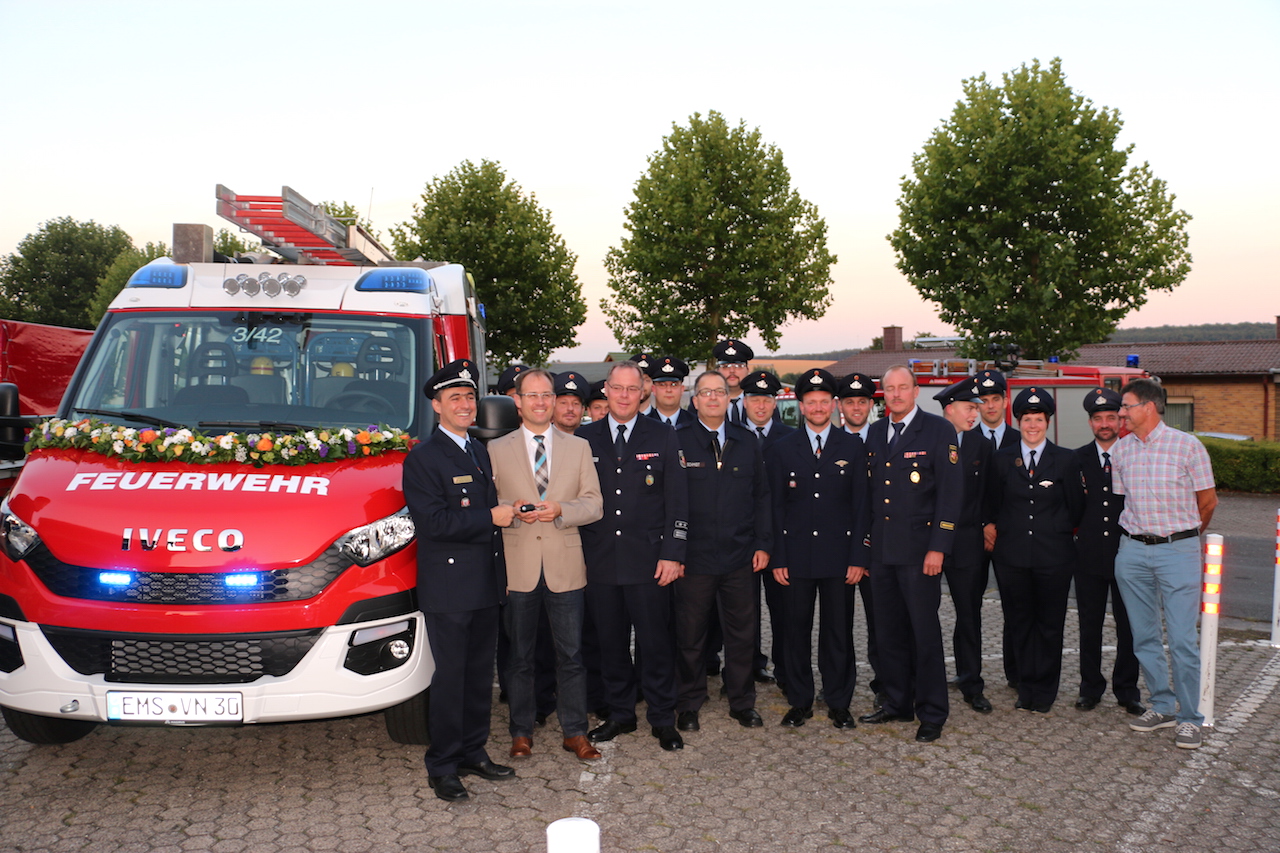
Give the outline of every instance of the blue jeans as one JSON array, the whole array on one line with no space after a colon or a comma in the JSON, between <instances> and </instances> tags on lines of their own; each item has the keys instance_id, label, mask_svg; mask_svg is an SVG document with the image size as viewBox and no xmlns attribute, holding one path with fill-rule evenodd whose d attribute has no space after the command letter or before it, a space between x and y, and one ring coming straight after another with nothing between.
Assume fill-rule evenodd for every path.
<instances>
[{"instance_id":1,"label":"blue jeans","mask_svg":"<svg viewBox=\"0 0 1280 853\"><path fill-rule=\"evenodd\" d=\"M1176 713L1178 722L1204 723L1198 710L1200 686L1200 656L1197 620L1200 606L1202 570L1199 537L1194 537L1167 544L1145 545L1126 536L1121 539L1115 565L1115 575L1132 628L1134 649L1142 669L1153 710L1166 715ZM1162 610L1167 633L1173 685L1170 690L1170 668L1165 656L1161 633Z\"/></svg>"},{"instance_id":2,"label":"blue jeans","mask_svg":"<svg viewBox=\"0 0 1280 853\"><path fill-rule=\"evenodd\" d=\"M537 587L529 592L509 592L505 613L506 625L511 644L507 678L510 713L510 732L512 736L532 737L535 717L534 661L540 612L544 606L548 616L556 654L557 690L557 713L564 738L587 734L586 673L581 650L585 594L583 588L560 593L551 592L542 577Z\"/></svg>"}]
</instances>

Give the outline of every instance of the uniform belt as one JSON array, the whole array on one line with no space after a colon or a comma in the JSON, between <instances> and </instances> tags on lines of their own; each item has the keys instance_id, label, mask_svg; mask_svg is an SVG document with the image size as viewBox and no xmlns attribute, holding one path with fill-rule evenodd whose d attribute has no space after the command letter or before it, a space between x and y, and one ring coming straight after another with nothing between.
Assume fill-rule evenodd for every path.
<instances>
[{"instance_id":1,"label":"uniform belt","mask_svg":"<svg viewBox=\"0 0 1280 853\"><path fill-rule=\"evenodd\" d=\"M1166 544L1190 538L1199 536L1200 532L1198 528L1191 529L1177 532L1169 536L1158 536L1147 534L1135 534L1124 532L1126 536L1147 545Z\"/></svg>"}]
</instances>

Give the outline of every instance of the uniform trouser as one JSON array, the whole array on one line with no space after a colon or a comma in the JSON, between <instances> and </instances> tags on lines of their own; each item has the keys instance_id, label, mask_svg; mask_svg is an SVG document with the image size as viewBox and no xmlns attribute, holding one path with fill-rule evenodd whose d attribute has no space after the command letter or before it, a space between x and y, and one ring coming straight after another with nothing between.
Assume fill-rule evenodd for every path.
<instances>
[{"instance_id":1,"label":"uniform trouser","mask_svg":"<svg viewBox=\"0 0 1280 853\"><path fill-rule=\"evenodd\" d=\"M774 678L780 687L785 687L786 679L785 641L786 633L786 589L774 579L772 571L766 569L760 573L764 599L769 612L770 620L771 643L770 650L774 667Z\"/></svg>"},{"instance_id":2,"label":"uniform trouser","mask_svg":"<svg viewBox=\"0 0 1280 853\"><path fill-rule=\"evenodd\" d=\"M1111 675L1112 692L1119 703L1140 702L1141 693L1138 687L1139 664L1133 649L1133 637L1126 609L1116 581L1101 575L1088 573L1077 567L1074 577L1080 634L1080 661L1081 679L1079 696L1099 701L1106 691L1107 680L1102 673L1102 647L1103 631L1109 593L1116 628L1117 644L1116 658Z\"/></svg>"},{"instance_id":3,"label":"uniform trouser","mask_svg":"<svg viewBox=\"0 0 1280 853\"><path fill-rule=\"evenodd\" d=\"M987 584L988 573L985 556L976 562L957 564L950 556L945 560L943 570L956 614L953 641L957 685L963 697L968 700L984 692L985 683L982 677L982 602Z\"/></svg>"},{"instance_id":4,"label":"uniform trouser","mask_svg":"<svg viewBox=\"0 0 1280 853\"><path fill-rule=\"evenodd\" d=\"M878 674L881 666L878 642L876 637L875 626L876 614L874 604L874 595L871 583L865 579L856 585L862 601L867 634L867 662L871 669L871 678L868 685L873 694L877 695L883 692L883 684Z\"/></svg>"},{"instance_id":5,"label":"uniform trouser","mask_svg":"<svg viewBox=\"0 0 1280 853\"><path fill-rule=\"evenodd\" d=\"M1002 643L1002 662L1006 683L1016 688L1017 684L1017 676L1016 645L1012 637L1011 628L1006 619L1002 621L1001 637ZM986 570L984 574L988 576L994 569L994 564L989 558L986 563ZM1005 591L997 574L997 584L1002 602L1005 596Z\"/></svg>"},{"instance_id":6,"label":"uniform trouser","mask_svg":"<svg viewBox=\"0 0 1280 853\"><path fill-rule=\"evenodd\" d=\"M564 738L586 735L586 671L582 661L581 646L584 593L582 588L561 592L550 592L543 576L534 590L526 592L510 591L505 609L506 627L512 642L508 675L510 711L509 731L512 736L532 737L535 714L535 668L536 648L543 619L547 620L547 633L554 645L556 657L557 711Z\"/></svg>"},{"instance_id":7,"label":"uniform trouser","mask_svg":"<svg viewBox=\"0 0 1280 853\"><path fill-rule=\"evenodd\" d=\"M1058 695L1062 664L1062 654L1067 602L1074 563L1030 567L1012 566L996 560L995 568L1001 591L1002 609L1014 643L1019 701L1033 707L1044 707L1054 704Z\"/></svg>"},{"instance_id":8,"label":"uniform trouser","mask_svg":"<svg viewBox=\"0 0 1280 853\"><path fill-rule=\"evenodd\" d=\"M1123 537L1116 557L1116 577L1130 621L1134 639L1134 649L1141 666L1153 709L1163 714L1174 714L1176 696L1178 722L1204 723L1198 708L1200 685L1200 655L1197 629L1202 573L1199 537L1158 545L1148 545ZM1169 687L1170 667L1166 660L1161 634L1162 611L1172 665L1173 690Z\"/></svg>"},{"instance_id":9,"label":"uniform trouser","mask_svg":"<svg viewBox=\"0 0 1280 853\"><path fill-rule=\"evenodd\" d=\"M751 565L722 574L688 574L675 582L675 625L678 654L677 665L677 711L698 711L708 699L706 662L712 616L717 615L722 630L725 655L721 676L728 695L730 709L736 711L754 708L756 696L752 670L758 618L755 594L758 584Z\"/></svg>"},{"instance_id":10,"label":"uniform trouser","mask_svg":"<svg viewBox=\"0 0 1280 853\"><path fill-rule=\"evenodd\" d=\"M941 575L929 576L924 574L922 564L892 565L873 563L870 570L876 610L876 630L882 668L878 673L884 686L885 700L883 707L886 713L917 716L921 721L939 725L945 724L949 714L944 650L938 611L941 599Z\"/></svg>"},{"instance_id":11,"label":"uniform trouser","mask_svg":"<svg viewBox=\"0 0 1280 853\"><path fill-rule=\"evenodd\" d=\"M620 724L634 723L636 719L637 688L642 688L647 706L646 718L651 726L670 726L675 724L676 675L672 588L658 586L656 582L622 585L589 582L586 588L587 600L599 641L605 705L609 708L609 719ZM631 657L631 628L635 628L636 662Z\"/></svg>"},{"instance_id":12,"label":"uniform trouser","mask_svg":"<svg viewBox=\"0 0 1280 853\"><path fill-rule=\"evenodd\" d=\"M424 613L425 628L436 666L431 682L428 715L430 742L425 754L426 769L430 776L453 775L459 763L478 763L490 760L484 746L489 738L495 652L499 623L499 607L495 605L481 610L441 613Z\"/></svg>"},{"instance_id":13,"label":"uniform trouser","mask_svg":"<svg viewBox=\"0 0 1280 853\"><path fill-rule=\"evenodd\" d=\"M812 662L812 638L815 598L818 605L819 628L818 637L818 669L822 677L825 700L830 709L848 710L856 683L856 658L853 642L853 587L845 583L845 576L826 578L799 578L791 574L784 594L786 602L786 695L790 706L804 708L812 706L815 696Z\"/></svg>"}]
</instances>

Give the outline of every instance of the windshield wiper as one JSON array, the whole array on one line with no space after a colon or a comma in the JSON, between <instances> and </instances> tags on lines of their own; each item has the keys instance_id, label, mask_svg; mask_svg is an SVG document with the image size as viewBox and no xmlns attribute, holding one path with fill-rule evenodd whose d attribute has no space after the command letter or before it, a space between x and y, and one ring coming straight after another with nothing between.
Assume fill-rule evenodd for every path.
<instances>
[{"instance_id":1,"label":"windshield wiper","mask_svg":"<svg viewBox=\"0 0 1280 853\"><path fill-rule=\"evenodd\" d=\"M288 422L270 421L201 421L198 425L200 429L215 428L242 429L258 429L291 432L302 432L317 428L312 425L301 425Z\"/></svg>"},{"instance_id":2,"label":"windshield wiper","mask_svg":"<svg viewBox=\"0 0 1280 853\"><path fill-rule=\"evenodd\" d=\"M104 416L110 418L125 418L139 421L155 426L173 428L182 428L181 424L143 413L119 410L111 410L77 407L73 407L75 411L86 414Z\"/></svg>"}]
</instances>

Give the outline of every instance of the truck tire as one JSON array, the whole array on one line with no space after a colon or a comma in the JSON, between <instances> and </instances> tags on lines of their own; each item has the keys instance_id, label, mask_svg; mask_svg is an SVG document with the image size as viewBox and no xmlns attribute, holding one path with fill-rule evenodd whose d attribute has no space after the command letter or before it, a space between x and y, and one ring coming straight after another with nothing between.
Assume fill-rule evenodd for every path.
<instances>
[{"instance_id":1,"label":"truck tire","mask_svg":"<svg viewBox=\"0 0 1280 853\"><path fill-rule=\"evenodd\" d=\"M405 744L425 745L429 743L429 736L427 718L429 703L429 691L425 690L401 703L386 709L383 714L389 738L398 743Z\"/></svg>"},{"instance_id":2,"label":"truck tire","mask_svg":"<svg viewBox=\"0 0 1280 853\"><path fill-rule=\"evenodd\" d=\"M35 744L64 744L73 742L86 736L96 728L97 722L74 719L46 717L16 710L6 707L0 707L4 719L8 727L19 739Z\"/></svg>"}]
</instances>

